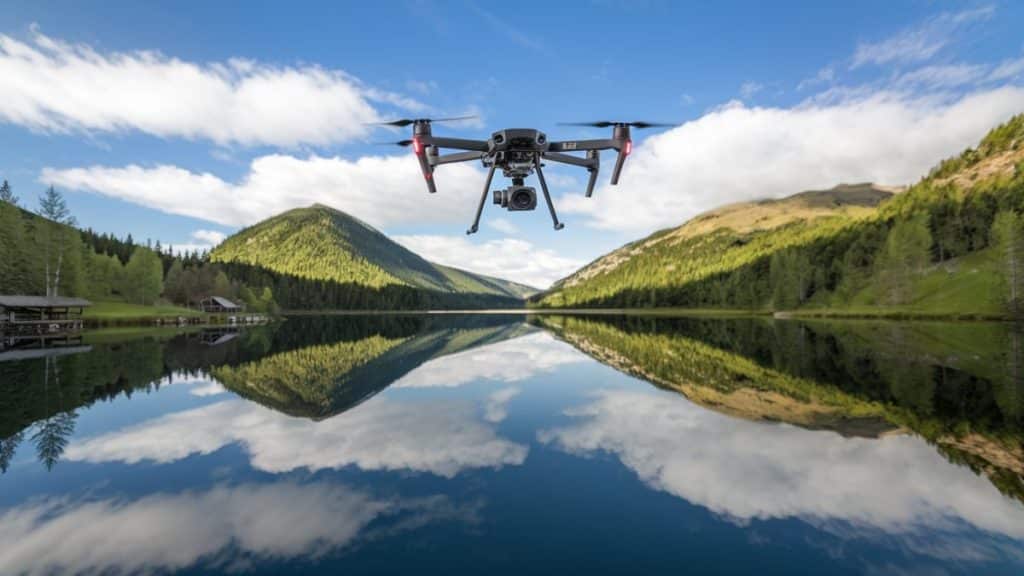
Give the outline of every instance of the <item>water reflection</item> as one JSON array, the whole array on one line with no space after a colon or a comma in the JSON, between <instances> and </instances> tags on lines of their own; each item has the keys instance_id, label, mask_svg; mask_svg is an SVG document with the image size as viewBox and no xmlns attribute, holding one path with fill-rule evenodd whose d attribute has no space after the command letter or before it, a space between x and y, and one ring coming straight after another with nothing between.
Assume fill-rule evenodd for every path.
<instances>
[{"instance_id":1,"label":"water reflection","mask_svg":"<svg viewBox=\"0 0 1024 576\"><path fill-rule=\"evenodd\" d=\"M569 411L578 424L540 431L540 439L575 454L585 455L602 450L613 454L650 485L737 521L793 517L820 524L840 520L853 526L901 534L929 533L931 538L961 531L960 523L1016 539L1024 538L1024 507L1012 506L983 478L964 468L952 467L926 443L909 436L890 436L879 439L851 438L789 426L765 424L728 417L686 402L670 402L663 395L621 390L596 392L590 401ZM986 557L1007 552L1002 545L984 550ZM957 557L964 552L952 546L942 552Z\"/></svg>"},{"instance_id":2,"label":"water reflection","mask_svg":"<svg viewBox=\"0 0 1024 576\"><path fill-rule=\"evenodd\" d=\"M788 422L808 429L830 429L847 436L878 437L900 431L910 431L936 444L945 458L985 474L1003 492L1024 502L1024 380L1009 367L1016 366L1018 332L1011 327L997 324L928 325L884 323L805 323L756 320L548 318L538 322L598 360L676 392L711 410L752 420Z\"/></svg>"},{"instance_id":3,"label":"water reflection","mask_svg":"<svg viewBox=\"0 0 1024 576\"><path fill-rule=\"evenodd\" d=\"M188 568L201 560L210 568L235 572L245 570L247 563L274 558L303 557L311 561L352 544L373 524L377 530L400 531L446 520L477 522L478 504L456 504L443 495L416 498L384 497L341 484L281 482L267 485L250 484L219 486L201 492L157 493L134 499L117 498L74 501L52 498L19 506L0 513L0 563L8 573L47 574L58 572L93 573L140 573Z\"/></svg>"},{"instance_id":4,"label":"water reflection","mask_svg":"<svg viewBox=\"0 0 1024 576\"><path fill-rule=\"evenodd\" d=\"M292 320L237 332L137 330L89 334L82 353L0 361L0 542L0 565L19 573L125 573L187 570L288 572L456 571L468 564L487 572L523 571L508 555L518 549L529 567L563 554L588 571L664 571L685 559L726 572L785 572L797 561L812 571L861 572L872 569L1015 572L1024 564L1024 434L1020 334L1006 325L786 322L758 319L471 316L460 317L385 316Z\"/></svg>"},{"instance_id":5,"label":"water reflection","mask_svg":"<svg viewBox=\"0 0 1024 576\"><path fill-rule=\"evenodd\" d=\"M492 468L521 464L527 456L528 447L498 437L492 428L479 420L478 410L472 402L457 399L423 402L411 402L385 398L376 398L343 417L317 422L294 418L243 400L231 400L172 414L78 442L68 447L65 458L76 461L136 463L145 460L161 463L174 462L196 454L209 454L231 444L241 444L255 469L277 473L303 468L313 471L354 465L363 470L405 470L451 477L466 468Z\"/></svg>"}]
</instances>

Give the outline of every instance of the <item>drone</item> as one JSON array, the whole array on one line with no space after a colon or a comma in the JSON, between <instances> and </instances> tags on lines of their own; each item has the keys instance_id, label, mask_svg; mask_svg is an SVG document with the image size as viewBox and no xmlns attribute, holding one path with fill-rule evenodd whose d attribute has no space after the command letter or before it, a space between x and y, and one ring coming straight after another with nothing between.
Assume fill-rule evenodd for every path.
<instances>
[{"instance_id":1,"label":"drone","mask_svg":"<svg viewBox=\"0 0 1024 576\"><path fill-rule=\"evenodd\" d=\"M545 133L536 129L518 128L495 131L487 141L433 136L431 128L432 123L465 120L473 117L465 117L430 119L401 119L376 124L398 127L412 126L412 139L385 143L411 148L418 161L429 192L437 193L434 171L437 167L446 164L479 160L488 171L473 223L466 233L471 234L478 232L481 217L496 170L500 168L505 178L511 178L512 184L506 188L493 191L493 203L512 211L532 211L538 206L536 189L525 185L525 179L535 172L555 230L561 230L564 226L557 216L542 169L544 160L586 168L590 174L585 196L592 196L600 166L600 151L615 150L617 155L610 183L617 186L626 159L632 151L631 128L639 129L670 126L662 123L605 121L561 124L567 126L583 126L599 128L612 128L612 136L608 139L550 141ZM460 152L441 154L442 149L460 150ZM585 152L583 157L572 152Z\"/></svg>"}]
</instances>

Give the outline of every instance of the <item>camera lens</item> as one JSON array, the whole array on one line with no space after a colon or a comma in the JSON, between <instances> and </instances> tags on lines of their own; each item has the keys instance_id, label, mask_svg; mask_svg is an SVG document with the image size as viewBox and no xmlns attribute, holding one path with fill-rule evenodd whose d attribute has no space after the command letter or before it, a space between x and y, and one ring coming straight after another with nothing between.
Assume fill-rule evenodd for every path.
<instances>
[{"instance_id":1,"label":"camera lens","mask_svg":"<svg viewBox=\"0 0 1024 576\"><path fill-rule=\"evenodd\" d=\"M533 195L527 190L521 189L514 192L511 199L511 203L514 208L521 209L529 209L533 203Z\"/></svg>"}]
</instances>

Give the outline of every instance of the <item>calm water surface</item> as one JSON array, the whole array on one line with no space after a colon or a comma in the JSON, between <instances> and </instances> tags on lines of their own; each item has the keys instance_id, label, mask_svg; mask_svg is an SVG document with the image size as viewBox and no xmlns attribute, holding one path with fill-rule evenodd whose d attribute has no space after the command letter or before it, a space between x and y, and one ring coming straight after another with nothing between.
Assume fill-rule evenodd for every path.
<instances>
[{"instance_id":1,"label":"calm water surface","mask_svg":"<svg viewBox=\"0 0 1024 576\"><path fill-rule=\"evenodd\" d=\"M1024 574L1024 336L1010 326L993 324L805 323L756 319L475 316L302 318L239 332L130 330L89 334L80 348L0 353L0 574L258 573L263 574L461 573L999 573Z\"/></svg>"}]
</instances>

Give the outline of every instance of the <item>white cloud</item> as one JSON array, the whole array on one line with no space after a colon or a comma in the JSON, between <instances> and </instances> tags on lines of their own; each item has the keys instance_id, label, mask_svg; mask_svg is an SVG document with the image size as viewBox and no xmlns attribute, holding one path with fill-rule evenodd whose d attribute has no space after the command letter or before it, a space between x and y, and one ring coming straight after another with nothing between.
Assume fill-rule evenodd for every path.
<instances>
[{"instance_id":1,"label":"white cloud","mask_svg":"<svg viewBox=\"0 0 1024 576\"><path fill-rule=\"evenodd\" d=\"M453 518L473 519L473 509L461 509L442 497L412 499L380 498L345 486L325 483L299 484L284 482L268 485L219 486L207 491L149 495L134 500L119 498L70 502L59 498L33 501L0 513L0 564L12 573L35 575L72 572L94 574L128 574L176 571L199 564L224 562L226 553L265 559L314 559L352 544L371 522L386 522L397 528Z\"/></svg>"},{"instance_id":2,"label":"white cloud","mask_svg":"<svg viewBox=\"0 0 1024 576\"><path fill-rule=\"evenodd\" d=\"M0 75L5 81L4 95L0 100L0 120L45 132L119 132L138 131L156 136L208 140L221 144L296 146L302 144L325 145L364 137L370 129L364 124L381 119L372 103L380 102L416 111L426 107L413 99L371 88L345 73L316 66L282 67L246 60L206 63L189 62L150 51L102 53L87 45L66 43L36 33L28 43L0 34Z\"/></svg>"},{"instance_id":3,"label":"white cloud","mask_svg":"<svg viewBox=\"0 0 1024 576\"><path fill-rule=\"evenodd\" d=\"M743 99L748 99L755 95L763 89L763 85L759 83L751 81L743 83L740 88L739 93Z\"/></svg>"},{"instance_id":4,"label":"white cloud","mask_svg":"<svg viewBox=\"0 0 1024 576\"><path fill-rule=\"evenodd\" d=\"M218 231L200 229L193 232L191 236L194 239L201 242L212 245L216 245L222 242L226 239L227 235Z\"/></svg>"},{"instance_id":5,"label":"white cloud","mask_svg":"<svg viewBox=\"0 0 1024 576\"><path fill-rule=\"evenodd\" d=\"M930 90L952 88L972 84L985 77L986 66L980 65L958 64L938 65L927 66L902 74L895 79L894 85L901 88L932 89Z\"/></svg>"},{"instance_id":6,"label":"white cloud","mask_svg":"<svg viewBox=\"0 0 1024 576\"><path fill-rule=\"evenodd\" d=\"M407 236L394 236L394 240L427 259L434 262L522 283L538 288L545 288L579 268L584 262L576 259L563 257L553 250L534 246L530 241L508 238L478 243L471 242L464 237L432 235L411 235Z\"/></svg>"},{"instance_id":7,"label":"white cloud","mask_svg":"<svg viewBox=\"0 0 1024 576\"><path fill-rule=\"evenodd\" d=\"M821 69L812 77L802 80L797 87L797 92L814 86L831 83L835 78L835 70L833 66L828 66Z\"/></svg>"},{"instance_id":8,"label":"white cloud","mask_svg":"<svg viewBox=\"0 0 1024 576\"><path fill-rule=\"evenodd\" d=\"M536 332L525 336L449 355L429 361L404 376L392 385L397 388L455 387L483 380L499 381L508 383L522 381L543 373L551 372L561 366L587 361L587 357L545 332Z\"/></svg>"},{"instance_id":9,"label":"white cloud","mask_svg":"<svg viewBox=\"0 0 1024 576\"><path fill-rule=\"evenodd\" d=\"M339 416L318 422L290 417L244 400L229 400L161 417L72 443L63 454L70 461L138 463L144 459L166 464L196 454L209 454L231 444L240 444L248 454L252 467L267 472L280 473L302 468L311 470L334 469L354 465L364 470L376 470L425 472L450 479L466 468L497 468L524 463L529 448L498 437L492 428L478 420L474 407L470 402L447 401L405 403L378 396Z\"/></svg>"},{"instance_id":10,"label":"white cloud","mask_svg":"<svg viewBox=\"0 0 1024 576\"><path fill-rule=\"evenodd\" d=\"M1019 57L1021 58L1005 60L993 69L987 80L995 82L1018 79L1024 72L1024 57Z\"/></svg>"},{"instance_id":11,"label":"white cloud","mask_svg":"<svg viewBox=\"0 0 1024 576\"><path fill-rule=\"evenodd\" d=\"M889 185L915 182L940 160L977 143L988 130L1024 109L1024 88L1005 87L972 93L955 99L910 96L892 91L865 96L828 92L793 109L749 107L736 103L711 111L701 118L638 142L617 187L603 185L591 200L578 193L561 198L559 205L565 212L590 215L593 227L641 233L679 224L707 209L732 202L769 197L779 197L810 189L828 188L842 182L872 181Z\"/></svg>"},{"instance_id":12,"label":"white cloud","mask_svg":"<svg viewBox=\"0 0 1024 576\"><path fill-rule=\"evenodd\" d=\"M521 392L519 388L512 387L500 389L489 395L485 407L485 418L488 422L497 423L504 421L507 417L507 406L509 402Z\"/></svg>"},{"instance_id":13,"label":"white cloud","mask_svg":"<svg viewBox=\"0 0 1024 576\"><path fill-rule=\"evenodd\" d=\"M492 218L487 221L488 225L498 231L507 234L515 234L519 232L519 228L509 220L503 217L499 217L497 218Z\"/></svg>"},{"instance_id":14,"label":"white cloud","mask_svg":"<svg viewBox=\"0 0 1024 576\"><path fill-rule=\"evenodd\" d=\"M737 521L796 517L812 523L844 522L856 527L877 529L892 535L926 535L930 538L954 537L966 526L1024 541L1024 508L1003 496L987 479L962 466L952 465L921 439L909 436L891 436L878 439L846 438L831 432L811 431L786 425L758 423L717 414L672 394L646 391L606 390L595 394L592 401L569 412L579 423L539 433L540 439L574 454L587 455L601 450L613 454L653 487ZM852 530L857 536L868 531ZM985 553L999 553L986 547Z\"/></svg>"},{"instance_id":15,"label":"white cloud","mask_svg":"<svg viewBox=\"0 0 1024 576\"><path fill-rule=\"evenodd\" d=\"M480 170L465 163L440 167L435 174L439 190L437 194L429 195L415 159L411 154L395 156L366 156L353 161L337 157L310 156L304 159L286 155L273 154L254 159L246 176L237 183L227 182L210 173L196 173L174 166L163 165L149 168L136 165L121 168L97 166L59 170L45 167L40 178L43 182L67 189L94 192L169 213L197 218L229 226L249 225L289 209L319 203L338 208L375 226L398 224L465 223L471 219L485 176Z\"/></svg>"},{"instance_id":16,"label":"white cloud","mask_svg":"<svg viewBox=\"0 0 1024 576\"><path fill-rule=\"evenodd\" d=\"M863 42L859 44L853 56L850 68L856 69L867 64L883 65L893 63L919 62L930 59L949 43L957 29L969 23L989 19L996 11L992 5L953 13L943 13L928 19L920 25L906 29L893 36L878 42Z\"/></svg>"}]
</instances>

